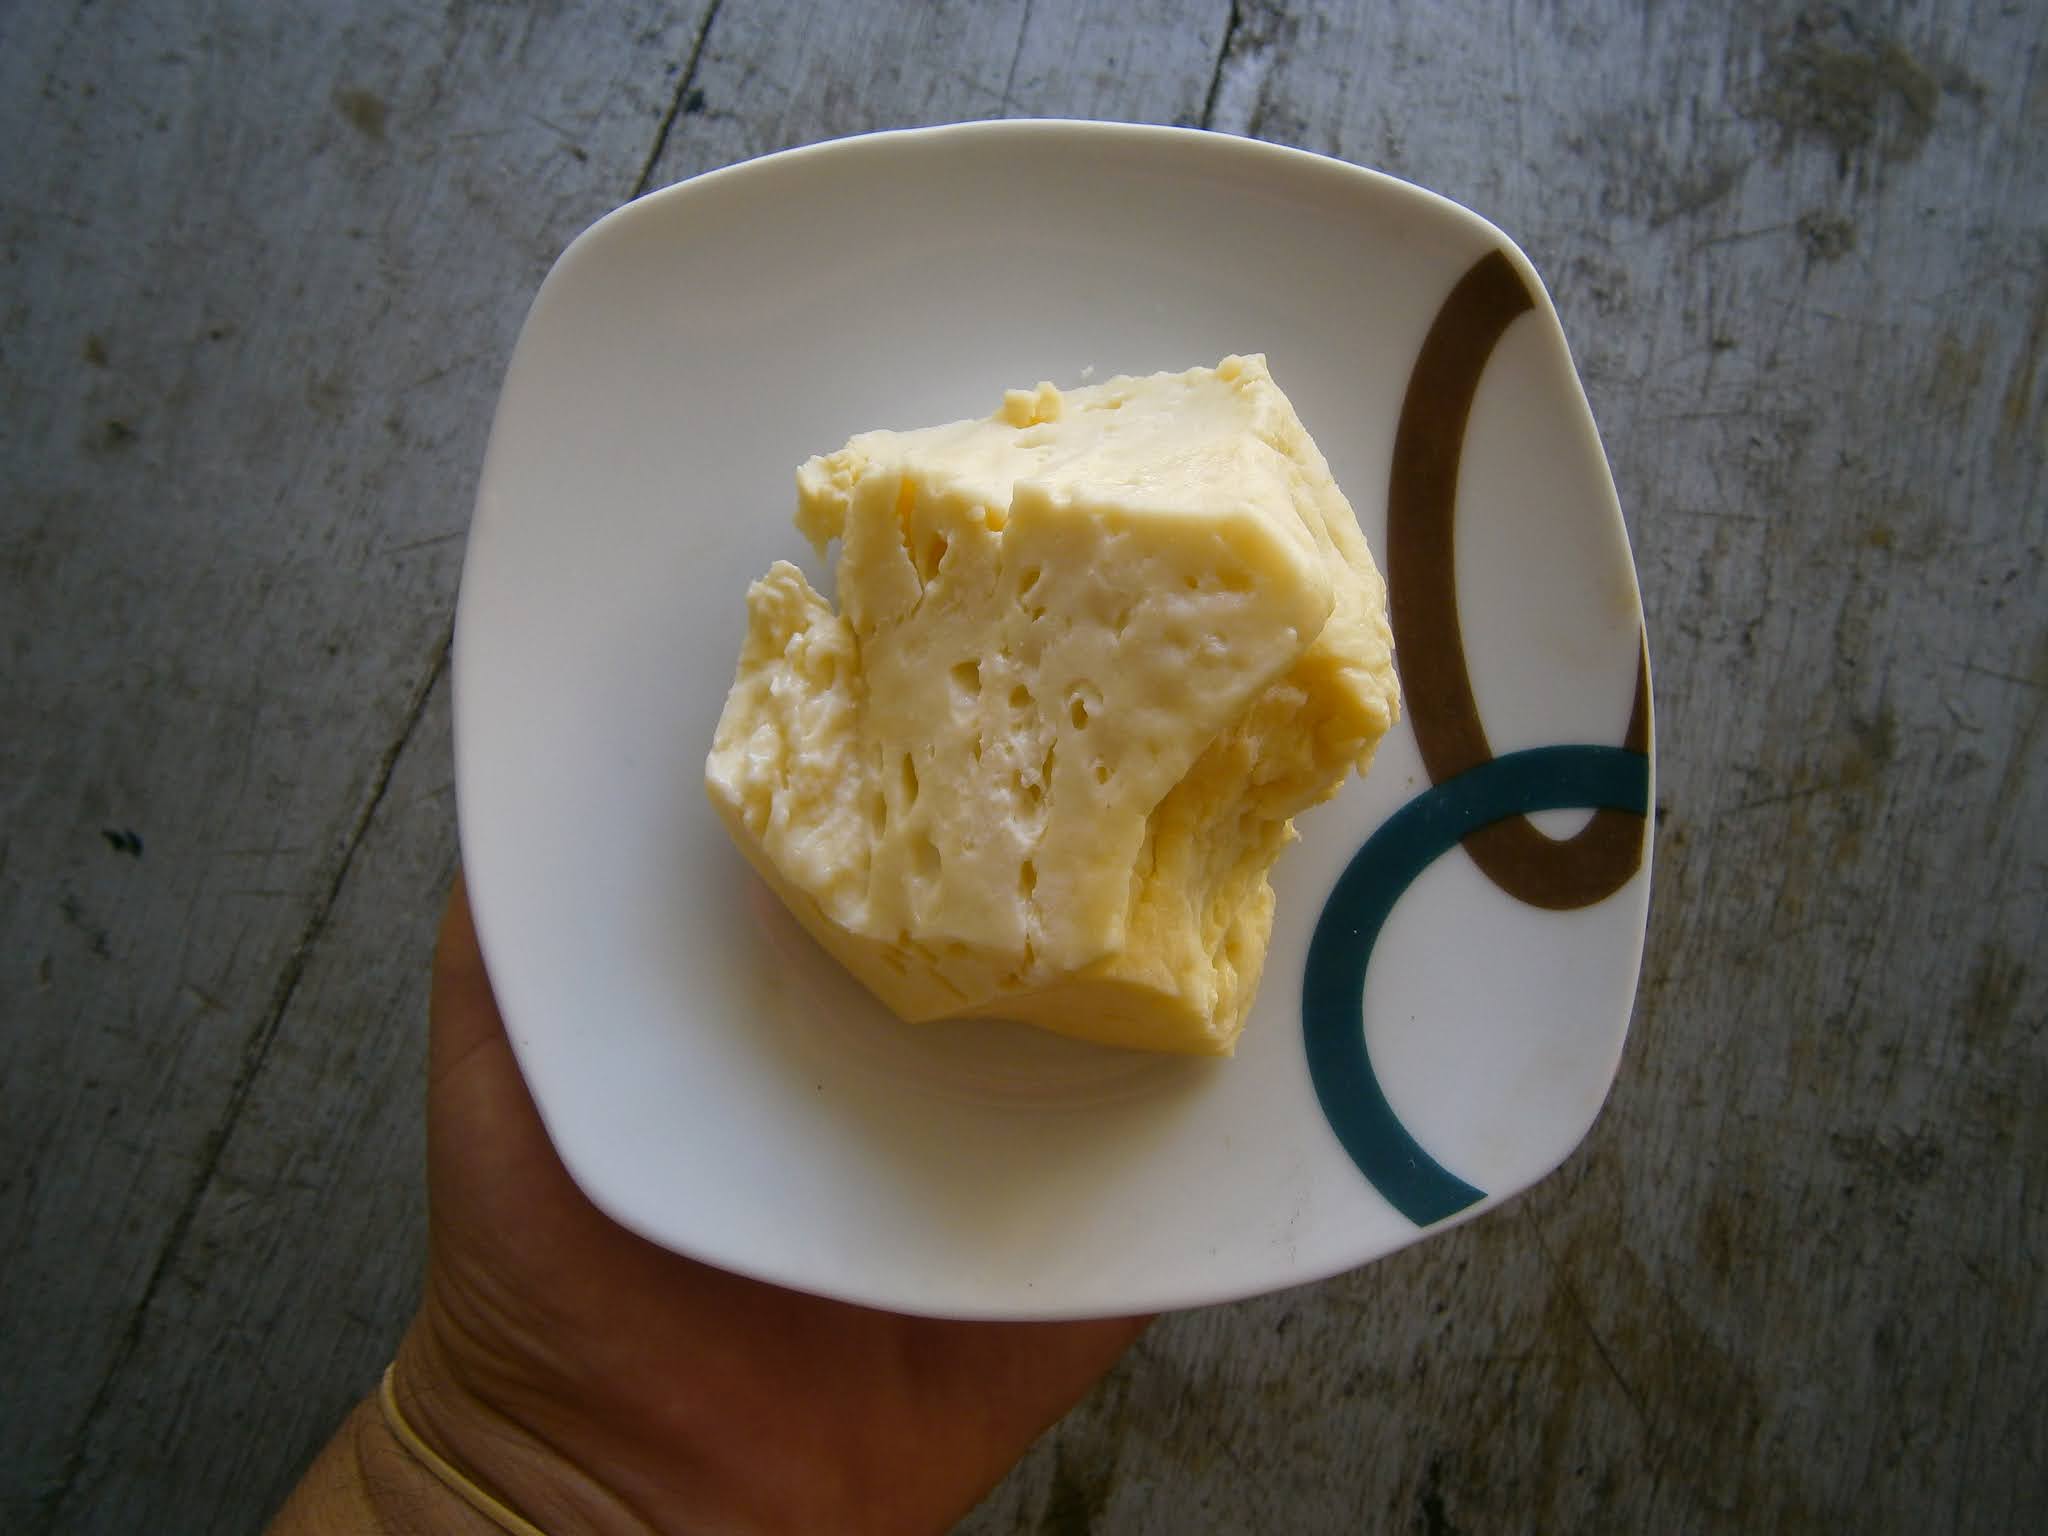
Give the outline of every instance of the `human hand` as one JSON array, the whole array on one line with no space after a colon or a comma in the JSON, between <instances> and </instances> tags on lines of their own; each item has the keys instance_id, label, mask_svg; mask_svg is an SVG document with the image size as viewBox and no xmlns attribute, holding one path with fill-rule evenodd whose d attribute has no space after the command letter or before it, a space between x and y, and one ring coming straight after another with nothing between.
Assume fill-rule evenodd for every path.
<instances>
[{"instance_id":1,"label":"human hand","mask_svg":"<svg viewBox=\"0 0 2048 1536\"><path fill-rule=\"evenodd\" d=\"M428 1106L429 1264L423 1307L400 1348L393 1384L403 1415L435 1450L548 1532L926 1532L944 1530L983 1497L1040 1434L1102 1375L1145 1326L1145 1319L1023 1324L935 1321L875 1312L750 1281L668 1252L615 1225L580 1193L555 1154L510 1050L458 876L444 918L433 978Z\"/></svg>"}]
</instances>

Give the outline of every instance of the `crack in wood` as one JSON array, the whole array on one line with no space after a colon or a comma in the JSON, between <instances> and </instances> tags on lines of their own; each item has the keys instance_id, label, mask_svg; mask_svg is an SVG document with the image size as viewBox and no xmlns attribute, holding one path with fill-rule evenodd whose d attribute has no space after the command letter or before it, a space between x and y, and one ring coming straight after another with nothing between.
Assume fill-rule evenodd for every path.
<instances>
[{"instance_id":1,"label":"crack in wood","mask_svg":"<svg viewBox=\"0 0 2048 1536\"><path fill-rule=\"evenodd\" d=\"M721 7L723 0L711 0L698 29L671 101L659 125L654 139L631 191L629 201L646 193L665 150L675 122L682 111L696 80L706 44Z\"/></svg>"},{"instance_id":2,"label":"crack in wood","mask_svg":"<svg viewBox=\"0 0 2048 1536\"><path fill-rule=\"evenodd\" d=\"M220 1118L200 1146L196 1169L137 1300L121 1328L109 1363L77 1426L56 1479L38 1497L39 1530L46 1533L65 1528L59 1517L82 1471L95 1426L141 1342L156 1296L179 1256L318 941L339 900L354 861L383 804L399 762L425 716L427 703L451 660L453 617L444 627L425 675L410 697L401 727L378 763L369 792L343 844L326 886L283 964L260 1024L247 1041Z\"/></svg>"},{"instance_id":3,"label":"crack in wood","mask_svg":"<svg viewBox=\"0 0 2048 1536\"><path fill-rule=\"evenodd\" d=\"M1242 12L1237 0L1232 0L1223 36L1205 96L1200 122L1203 129L1213 129L1215 115L1227 65L1232 55L1233 47L1242 23Z\"/></svg>"},{"instance_id":4,"label":"crack in wood","mask_svg":"<svg viewBox=\"0 0 2048 1536\"><path fill-rule=\"evenodd\" d=\"M999 113L1007 118L1014 110L1014 91L1018 70L1030 33L1034 0L1025 0L1018 30L1017 39L1008 68L998 106Z\"/></svg>"}]
</instances>

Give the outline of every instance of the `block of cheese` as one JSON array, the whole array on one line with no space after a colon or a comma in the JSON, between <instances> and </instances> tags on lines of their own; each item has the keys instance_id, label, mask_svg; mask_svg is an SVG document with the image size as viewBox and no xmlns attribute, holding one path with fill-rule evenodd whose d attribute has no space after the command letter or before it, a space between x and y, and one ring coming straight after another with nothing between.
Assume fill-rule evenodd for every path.
<instances>
[{"instance_id":1,"label":"block of cheese","mask_svg":"<svg viewBox=\"0 0 2048 1536\"><path fill-rule=\"evenodd\" d=\"M1219 1054L1231 1052L1258 983L1275 907L1267 872L1293 834L1291 818L1364 770L1399 708L1382 583L1346 498L1260 356L1181 373L1010 393L994 416L913 431L865 433L799 470L797 524L821 552L837 540L836 608L782 561L748 591L746 640L707 763L707 793L741 849L815 939L905 1021L1000 1016L1114 1046Z\"/></svg>"}]
</instances>

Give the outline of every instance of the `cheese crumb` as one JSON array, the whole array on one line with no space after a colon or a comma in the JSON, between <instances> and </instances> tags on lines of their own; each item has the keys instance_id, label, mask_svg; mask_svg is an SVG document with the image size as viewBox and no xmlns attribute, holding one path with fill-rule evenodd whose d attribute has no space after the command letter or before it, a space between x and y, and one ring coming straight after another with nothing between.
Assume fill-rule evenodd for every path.
<instances>
[{"instance_id":1,"label":"cheese crumb","mask_svg":"<svg viewBox=\"0 0 2048 1536\"><path fill-rule=\"evenodd\" d=\"M1261 356L1182 373L1008 392L994 417L907 432L868 432L798 470L797 527L821 550L838 541L837 610L782 561L748 591L746 640L706 768L707 793L741 849L815 938L904 1020L1004 1016L1109 1045L1227 1055L1255 995L1274 914L1268 871L1293 834L1292 817L1364 770L1399 709L1383 585L1347 501Z\"/></svg>"},{"instance_id":2,"label":"cheese crumb","mask_svg":"<svg viewBox=\"0 0 2048 1536\"><path fill-rule=\"evenodd\" d=\"M1033 391L1011 390L1006 392L1001 416L1009 425L1021 428L1058 420L1065 403L1060 392L1052 383L1043 381Z\"/></svg>"}]
</instances>

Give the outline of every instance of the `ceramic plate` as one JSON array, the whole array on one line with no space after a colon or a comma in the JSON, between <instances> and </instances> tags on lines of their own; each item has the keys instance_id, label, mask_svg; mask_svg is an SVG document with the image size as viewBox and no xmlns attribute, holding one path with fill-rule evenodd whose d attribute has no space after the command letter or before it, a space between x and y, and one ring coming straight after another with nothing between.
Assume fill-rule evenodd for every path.
<instances>
[{"instance_id":1,"label":"ceramic plate","mask_svg":"<svg viewBox=\"0 0 2048 1536\"><path fill-rule=\"evenodd\" d=\"M1631 1009L1647 909L1650 727L1639 593L1607 466L1555 315L1528 261L1484 220L1418 188L1330 160L1194 130L999 122L837 141L732 167L643 198L601 220L564 253L535 300L506 379L482 476L456 626L455 711L461 839L484 950L520 1061L562 1158L597 1204L656 1243L759 1278L882 1308L965 1317L1053 1317L1182 1307L1248 1295L1356 1267L1517 1192L1556 1166L1583 1136L1609 1088ZM1368 777L1309 815L1275 873L1279 912L1260 996L1234 1060L1193 1060L1111 1051L999 1023L902 1026L829 961L758 882L706 804L701 771L742 637L744 589L779 556L831 587L792 526L794 466L859 431L987 414L1007 387L1179 369L1263 351L1346 490L1389 580L1408 709Z\"/></svg>"}]
</instances>

